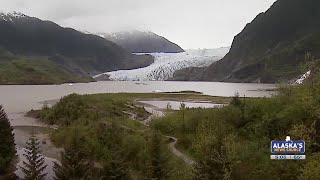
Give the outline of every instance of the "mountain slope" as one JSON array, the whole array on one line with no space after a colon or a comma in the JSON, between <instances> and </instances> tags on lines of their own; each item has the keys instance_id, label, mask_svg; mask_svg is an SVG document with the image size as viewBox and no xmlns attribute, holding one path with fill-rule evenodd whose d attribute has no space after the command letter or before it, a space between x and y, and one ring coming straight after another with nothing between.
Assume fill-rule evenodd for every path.
<instances>
[{"instance_id":1,"label":"mountain slope","mask_svg":"<svg viewBox=\"0 0 320 180\"><path fill-rule=\"evenodd\" d=\"M9 85L18 84L59 84L66 83L87 82L94 81L93 77L83 75L66 70L65 68L46 59L39 57L29 57L15 56L11 55L13 56L7 57L5 61L0 57L0 84L11 84Z\"/></svg>"},{"instance_id":2,"label":"mountain slope","mask_svg":"<svg viewBox=\"0 0 320 180\"><path fill-rule=\"evenodd\" d=\"M175 71L183 68L190 67L200 67L207 66L216 61L220 59L228 52L230 48L220 48L216 49L192 50L187 50L186 52L180 53L151 53L155 60L154 63L147 67L131 70L122 70L110 72L95 76L96 80L107 80L136 81L141 81L160 80L158 81L167 80L171 80Z\"/></svg>"},{"instance_id":3,"label":"mountain slope","mask_svg":"<svg viewBox=\"0 0 320 180\"><path fill-rule=\"evenodd\" d=\"M33 57L40 57L53 63L62 68L70 73L88 77L88 73L92 74L96 74L108 71L123 69L132 69L147 66L153 62L152 56L141 56L133 55L129 52L115 44L105 39L98 36L85 34L69 28L64 28L50 21L43 21L39 19L27 16L20 13L12 12L14 13L0 13L0 48L16 56Z\"/></svg>"},{"instance_id":4,"label":"mountain slope","mask_svg":"<svg viewBox=\"0 0 320 180\"><path fill-rule=\"evenodd\" d=\"M154 33L149 31L147 32L135 30L133 31L126 31L114 33L98 33L98 35L105 38L110 41L111 41L128 50L133 53L154 53L158 52L169 53L177 53L184 52L184 50L179 46L178 45L171 42L165 38L158 35Z\"/></svg>"},{"instance_id":5,"label":"mountain slope","mask_svg":"<svg viewBox=\"0 0 320 180\"><path fill-rule=\"evenodd\" d=\"M199 69L189 69L184 71L191 73L187 75L197 80L216 81L247 82L258 82L273 83L279 81L286 81L298 77L300 73L299 66L303 61L305 54L309 52L316 57L320 57L320 0L277 0L269 10L264 13L259 14L251 23L247 24L243 31L235 37L230 52L221 60L211 65L207 68Z\"/></svg>"}]
</instances>

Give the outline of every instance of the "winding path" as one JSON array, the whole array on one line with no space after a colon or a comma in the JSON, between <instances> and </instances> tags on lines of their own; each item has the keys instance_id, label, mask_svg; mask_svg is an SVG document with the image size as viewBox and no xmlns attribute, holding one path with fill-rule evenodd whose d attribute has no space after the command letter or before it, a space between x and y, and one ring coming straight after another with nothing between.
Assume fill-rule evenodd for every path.
<instances>
[{"instance_id":1,"label":"winding path","mask_svg":"<svg viewBox=\"0 0 320 180\"><path fill-rule=\"evenodd\" d=\"M178 140L177 138L170 136L165 136L164 134L164 138L165 137L175 140L174 141L168 144L169 150L178 157L182 159L186 164L193 165L195 162L188 157L184 154L178 150L177 150L175 146Z\"/></svg>"},{"instance_id":2,"label":"winding path","mask_svg":"<svg viewBox=\"0 0 320 180\"><path fill-rule=\"evenodd\" d=\"M196 163L187 156L177 149L176 148L175 146L178 140L178 138L170 136L164 135L161 136L174 140L173 141L173 142L168 143L168 147L171 152L178 157L182 159L185 163L189 165L194 165L192 164ZM148 107L152 110L150 111L151 115L149 117L142 121L140 121L135 118L136 116L131 113L129 113L125 112L129 115L130 115L133 120L136 120L147 126L148 126L148 122L152 121L153 113L156 112L156 116L159 116L159 109L152 109L157 107L151 106ZM164 115L163 113L162 115Z\"/></svg>"}]
</instances>

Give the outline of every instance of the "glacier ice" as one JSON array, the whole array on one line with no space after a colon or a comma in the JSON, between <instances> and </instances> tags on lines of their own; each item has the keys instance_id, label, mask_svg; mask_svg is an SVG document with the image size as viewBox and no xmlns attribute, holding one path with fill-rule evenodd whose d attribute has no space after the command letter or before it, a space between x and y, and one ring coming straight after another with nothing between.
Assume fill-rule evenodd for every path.
<instances>
[{"instance_id":1,"label":"glacier ice","mask_svg":"<svg viewBox=\"0 0 320 180\"><path fill-rule=\"evenodd\" d=\"M201 67L210 65L214 62L219 60L226 55L229 51L231 47L224 47L226 48L210 49L200 49L186 50L186 52L180 53L151 53L155 60L155 62L149 66L142 68L130 70L120 70L116 71L108 72L94 76L94 78L98 77L104 74L108 76L110 80L121 81L160 81L167 80L173 77L174 71L189 67Z\"/></svg>"}]
</instances>

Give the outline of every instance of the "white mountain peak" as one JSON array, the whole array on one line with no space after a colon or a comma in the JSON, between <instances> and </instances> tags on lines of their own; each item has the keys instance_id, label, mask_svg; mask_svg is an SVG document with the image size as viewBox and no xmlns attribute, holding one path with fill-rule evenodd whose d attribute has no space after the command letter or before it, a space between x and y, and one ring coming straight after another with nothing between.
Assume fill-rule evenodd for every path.
<instances>
[{"instance_id":1,"label":"white mountain peak","mask_svg":"<svg viewBox=\"0 0 320 180\"><path fill-rule=\"evenodd\" d=\"M1 16L2 15L11 16L18 18L21 17L26 17L26 15L22 13L14 11L0 11Z\"/></svg>"},{"instance_id":2,"label":"white mountain peak","mask_svg":"<svg viewBox=\"0 0 320 180\"><path fill-rule=\"evenodd\" d=\"M13 11L0 11L0 20L3 19L5 21L13 21L14 19L18 19L28 17L24 14L19 12Z\"/></svg>"}]
</instances>

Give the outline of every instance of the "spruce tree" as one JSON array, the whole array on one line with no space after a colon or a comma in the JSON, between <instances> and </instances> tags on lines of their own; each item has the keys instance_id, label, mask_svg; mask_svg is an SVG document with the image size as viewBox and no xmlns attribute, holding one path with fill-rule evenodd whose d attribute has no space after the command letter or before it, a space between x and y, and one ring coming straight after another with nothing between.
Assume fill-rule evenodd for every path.
<instances>
[{"instance_id":1,"label":"spruce tree","mask_svg":"<svg viewBox=\"0 0 320 180\"><path fill-rule=\"evenodd\" d=\"M150 155L151 159L150 160L147 164L148 168L148 173L147 173L150 179L158 180L167 178L167 157L162 148L162 140L161 133L156 131L153 131L152 134L150 148Z\"/></svg>"},{"instance_id":2,"label":"spruce tree","mask_svg":"<svg viewBox=\"0 0 320 180\"><path fill-rule=\"evenodd\" d=\"M9 119L8 118L4 110L2 105L0 105L0 175L6 172L4 171L7 170L10 165L10 164L15 157L16 152L15 148L14 137L13 132L12 134L13 129L10 125Z\"/></svg>"},{"instance_id":3,"label":"spruce tree","mask_svg":"<svg viewBox=\"0 0 320 180\"><path fill-rule=\"evenodd\" d=\"M93 162L89 159L91 159L86 151L85 152L84 145L84 140L83 138L78 136L79 135L73 135L70 145L66 147L64 152L61 152L61 164L60 164L56 162L54 164L55 179L58 180L79 180L79 179L83 180L90 179L91 173L91 171L93 167Z\"/></svg>"},{"instance_id":4,"label":"spruce tree","mask_svg":"<svg viewBox=\"0 0 320 180\"><path fill-rule=\"evenodd\" d=\"M47 166L47 165L43 164L45 163L44 157L41 155L40 144L40 143L36 137L34 131L32 131L32 134L28 141L26 142L27 146L24 151L24 157L28 160L23 162L24 167L20 166L20 167L25 176L24 175L24 180L44 180L47 174L48 173L43 173L43 172Z\"/></svg>"},{"instance_id":5,"label":"spruce tree","mask_svg":"<svg viewBox=\"0 0 320 180\"><path fill-rule=\"evenodd\" d=\"M180 111L182 114L182 133L185 133L186 131L185 118L186 104L182 102L180 104L180 108L179 106Z\"/></svg>"}]
</instances>

